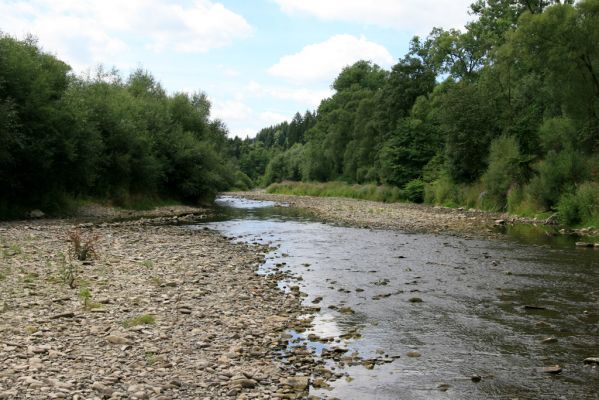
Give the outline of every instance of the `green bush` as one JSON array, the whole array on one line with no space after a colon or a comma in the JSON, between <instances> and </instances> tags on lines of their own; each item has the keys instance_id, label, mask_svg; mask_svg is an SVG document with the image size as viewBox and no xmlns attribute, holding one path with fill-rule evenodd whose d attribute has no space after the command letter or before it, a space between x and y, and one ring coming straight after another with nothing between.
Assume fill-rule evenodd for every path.
<instances>
[{"instance_id":1,"label":"green bush","mask_svg":"<svg viewBox=\"0 0 599 400\"><path fill-rule=\"evenodd\" d=\"M599 183L588 182L580 185L574 193L567 193L562 195L557 206L558 215L561 223L568 225L581 225L599 227Z\"/></svg>"},{"instance_id":2,"label":"green bush","mask_svg":"<svg viewBox=\"0 0 599 400\"><path fill-rule=\"evenodd\" d=\"M503 210L507 208L507 194L510 188L513 184L518 182L522 174L521 161L521 156L518 144L515 138L511 136L501 136L493 141L490 148L489 159L489 165L486 171L482 177L482 182L486 193L485 200L485 208L496 210Z\"/></svg>"},{"instance_id":3,"label":"green bush","mask_svg":"<svg viewBox=\"0 0 599 400\"><path fill-rule=\"evenodd\" d=\"M424 200L425 183L420 179L414 179L409 182L404 186L403 191L405 198L410 201L416 203L422 203Z\"/></svg>"},{"instance_id":4,"label":"green bush","mask_svg":"<svg viewBox=\"0 0 599 400\"><path fill-rule=\"evenodd\" d=\"M579 151L570 149L559 152L550 151L544 160L538 163L535 167L538 175L533 178L530 183L530 193L533 198L537 199L540 205L548 210L555 206L558 202L562 193L573 192L576 183L583 182L588 175L587 163L584 157Z\"/></svg>"},{"instance_id":5,"label":"green bush","mask_svg":"<svg viewBox=\"0 0 599 400\"><path fill-rule=\"evenodd\" d=\"M559 219L562 224L569 225L576 225L580 223L581 219L579 206L579 202L577 198L574 194L568 193L562 196L557 206L557 210Z\"/></svg>"}]
</instances>

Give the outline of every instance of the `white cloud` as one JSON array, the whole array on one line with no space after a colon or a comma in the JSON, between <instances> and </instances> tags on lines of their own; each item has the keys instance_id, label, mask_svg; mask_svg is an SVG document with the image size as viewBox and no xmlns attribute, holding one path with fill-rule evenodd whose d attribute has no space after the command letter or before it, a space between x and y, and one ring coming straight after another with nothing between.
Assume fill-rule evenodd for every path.
<instances>
[{"instance_id":1,"label":"white cloud","mask_svg":"<svg viewBox=\"0 0 599 400\"><path fill-rule=\"evenodd\" d=\"M384 46L370 41L363 37L358 38L351 35L336 35L323 42L306 46L297 53L282 57L277 64L273 65L268 71L271 75L286 78L297 83L318 82L331 82L345 66L350 65L359 60L369 60L383 67L389 67L395 62L394 58Z\"/></svg>"},{"instance_id":2,"label":"white cloud","mask_svg":"<svg viewBox=\"0 0 599 400\"><path fill-rule=\"evenodd\" d=\"M291 119L287 116L279 113L269 111L265 111L265 112L260 113L259 117L261 122L263 122L264 126L271 126L285 121L289 121Z\"/></svg>"},{"instance_id":3,"label":"white cloud","mask_svg":"<svg viewBox=\"0 0 599 400\"><path fill-rule=\"evenodd\" d=\"M279 87L265 86L253 81L246 86L245 90L247 94L256 97L271 97L278 100L286 100L293 101L307 107L316 108L322 99L332 96L334 92L330 89L312 90L314 89L287 87Z\"/></svg>"},{"instance_id":4,"label":"white cloud","mask_svg":"<svg viewBox=\"0 0 599 400\"><path fill-rule=\"evenodd\" d=\"M201 52L225 46L236 40L250 36L252 29L246 20L218 3L207 0L198 0L184 6L165 0L114 0L92 1L70 0L35 0L27 1L0 2L1 28L4 32L19 36L29 33L36 35L46 50L56 53L77 68L103 62L110 62L119 54L121 60L126 59L135 46L143 46L158 52L169 50L182 53ZM135 64L135 60L127 60L131 64Z\"/></svg>"},{"instance_id":5,"label":"white cloud","mask_svg":"<svg viewBox=\"0 0 599 400\"><path fill-rule=\"evenodd\" d=\"M211 113L211 117L227 121L242 121L251 119L255 112L246 104L240 101L236 100L220 101L211 99L212 106Z\"/></svg>"},{"instance_id":6,"label":"white cloud","mask_svg":"<svg viewBox=\"0 0 599 400\"><path fill-rule=\"evenodd\" d=\"M359 0L272 0L278 4L283 11L290 14L301 13L312 15L324 20L338 20L378 26L406 31L413 31L423 34L428 33L433 27L438 26L449 28L460 28L468 21L468 9L473 0L378 0L374 2Z\"/></svg>"}]
</instances>

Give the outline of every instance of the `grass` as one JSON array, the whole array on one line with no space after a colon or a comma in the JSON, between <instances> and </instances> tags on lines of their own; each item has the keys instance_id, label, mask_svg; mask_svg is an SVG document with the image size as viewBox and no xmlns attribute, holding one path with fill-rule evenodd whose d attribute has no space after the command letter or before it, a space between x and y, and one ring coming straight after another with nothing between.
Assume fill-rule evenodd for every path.
<instances>
[{"instance_id":1,"label":"grass","mask_svg":"<svg viewBox=\"0 0 599 400\"><path fill-rule=\"evenodd\" d=\"M151 269L155 266L154 265L153 261L149 260L145 260L141 262L141 265L149 269Z\"/></svg>"},{"instance_id":2,"label":"grass","mask_svg":"<svg viewBox=\"0 0 599 400\"><path fill-rule=\"evenodd\" d=\"M97 253L95 248L96 244L99 239L99 235L89 235L88 237L84 237L79 229L76 229L68 233L68 240L72 245L71 253L80 261L84 261L92 259L97 257Z\"/></svg>"},{"instance_id":3,"label":"grass","mask_svg":"<svg viewBox=\"0 0 599 400\"><path fill-rule=\"evenodd\" d=\"M2 257L5 258L19 255L23 253L22 249L19 245L15 244L11 244L13 245L3 245L2 253Z\"/></svg>"},{"instance_id":4,"label":"grass","mask_svg":"<svg viewBox=\"0 0 599 400\"><path fill-rule=\"evenodd\" d=\"M272 184L266 189L267 193L305 196L328 197L340 197L383 202L397 202L404 201L401 189L393 186L369 184L361 185L355 184L351 185L343 182L310 183L300 182L294 182L284 181L286 182Z\"/></svg>"},{"instance_id":5,"label":"grass","mask_svg":"<svg viewBox=\"0 0 599 400\"><path fill-rule=\"evenodd\" d=\"M123 327L128 328L141 325L151 325L155 324L156 320L154 315L145 314L140 316L139 316L128 319L123 322Z\"/></svg>"}]
</instances>

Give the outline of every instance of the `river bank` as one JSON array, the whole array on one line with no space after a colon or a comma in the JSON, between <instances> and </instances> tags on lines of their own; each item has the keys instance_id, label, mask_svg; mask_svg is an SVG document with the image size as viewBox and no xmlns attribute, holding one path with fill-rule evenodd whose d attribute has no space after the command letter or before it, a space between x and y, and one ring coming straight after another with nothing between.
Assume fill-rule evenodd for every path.
<instances>
[{"instance_id":1,"label":"river bank","mask_svg":"<svg viewBox=\"0 0 599 400\"><path fill-rule=\"evenodd\" d=\"M135 213L91 213L84 217L93 222L66 220L43 220L0 223L0 365L0 399L43 399L52 398L85 399L129 398L138 399L305 398L313 364L305 356L302 370L280 362L280 350L286 346L282 333L289 326L297 325L297 318L302 312L298 293L284 293L276 287L280 276L262 277L255 273L268 249L264 246L236 244L212 231L172 225L172 222L201 220L204 209L166 210L151 213L153 217L122 222L105 222L106 218L136 217ZM79 235L82 245L91 240L92 256L81 262L73 255L74 235Z\"/></svg>"},{"instance_id":2,"label":"river bank","mask_svg":"<svg viewBox=\"0 0 599 400\"><path fill-rule=\"evenodd\" d=\"M468 210L409 203L386 203L364 200L330 197L296 196L292 195L270 194L263 191L253 191L249 192L232 192L227 194L231 195L256 200L272 201L303 209L326 222L339 223L358 227L400 230L417 233L439 233L490 238L497 237L501 226L512 224L546 225L551 222L510 215L506 213L498 213L476 210ZM591 229L581 229L579 230L562 230L563 233L575 233L580 235L593 237L599 236L599 232Z\"/></svg>"}]
</instances>

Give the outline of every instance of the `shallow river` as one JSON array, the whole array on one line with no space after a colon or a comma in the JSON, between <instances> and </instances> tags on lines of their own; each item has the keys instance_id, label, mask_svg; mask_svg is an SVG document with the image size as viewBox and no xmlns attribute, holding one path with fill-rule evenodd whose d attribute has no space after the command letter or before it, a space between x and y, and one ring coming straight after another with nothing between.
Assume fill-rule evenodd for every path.
<instances>
[{"instance_id":1,"label":"shallow river","mask_svg":"<svg viewBox=\"0 0 599 400\"><path fill-rule=\"evenodd\" d=\"M363 358L398 357L392 362L368 369L360 365L341 369L352 377L334 382L331 390L311 390L313 394L329 398L360 399L599 399L599 368L582 364L584 359L599 356L599 250L575 249L570 239L557 240L515 230L506 235L504 240L486 241L431 234L411 234L398 231L360 229L321 223L295 210L268 203L223 197L219 199L221 217L205 225L239 241L267 244L277 248L268 254L260 273L268 273L283 262L286 271L303 280L281 283L281 287L298 284L307 296L303 302L309 306L316 297L323 297L311 331L325 338L359 330L361 338L340 342L352 352L357 351ZM542 369L557 364L564 370L559 374L549 374ZM340 307L350 307L354 314L338 313ZM556 338L552 343L542 343L545 338ZM308 343L317 350L323 345ZM482 378L477 382L472 380L473 375Z\"/></svg>"}]
</instances>

